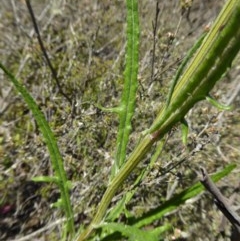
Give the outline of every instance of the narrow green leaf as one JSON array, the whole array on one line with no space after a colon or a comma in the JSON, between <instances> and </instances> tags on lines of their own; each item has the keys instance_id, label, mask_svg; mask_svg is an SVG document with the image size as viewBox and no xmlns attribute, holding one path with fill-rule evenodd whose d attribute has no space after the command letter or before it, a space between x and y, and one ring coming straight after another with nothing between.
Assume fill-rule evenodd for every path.
<instances>
[{"instance_id":1,"label":"narrow green leaf","mask_svg":"<svg viewBox=\"0 0 240 241\"><path fill-rule=\"evenodd\" d=\"M179 207L189 199L194 197L201 193L204 189L203 185L199 182L198 182L189 188L176 195L175 196L158 207L152 210L145 214L140 218L130 221L130 223L137 227L141 227L145 225L149 225L150 224L156 220L158 220L168 213L179 208ZM229 174L236 166L235 164L230 164L221 171L217 173L212 175L211 177L214 182L218 181Z\"/></svg>"},{"instance_id":2,"label":"narrow green leaf","mask_svg":"<svg viewBox=\"0 0 240 241\"><path fill-rule=\"evenodd\" d=\"M117 240L121 240L122 236L124 236L124 233L121 235L122 226L123 224L118 225L121 227L110 230L107 227L108 224L106 224L106 228L103 229L101 233L100 240L109 241ZM150 236L150 238L153 237L153 238L158 237L158 239L156 240L161 241L165 239L161 238L161 236L163 236L165 232L171 229L172 229L172 225L167 223L166 223L163 225L158 227L151 230L145 231L143 232L145 232L143 237L147 239L144 240L148 241L149 240L148 237ZM133 228L132 227L134 226L130 226L133 229L129 230L133 232L136 230ZM141 230L140 236L142 233L143 231ZM127 237L129 237L129 235L125 235ZM123 226L126 227L126 225ZM147 235L149 234L150 232L150 235ZM141 238L143 236L139 237ZM129 227L128 225L127 227ZM135 240L137 241L137 239ZM138 233L138 230L137 231Z\"/></svg>"},{"instance_id":3,"label":"narrow green leaf","mask_svg":"<svg viewBox=\"0 0 240 241\"><path fill-rule=\"evenodd\" d=\"M69 191L66 187L65 183L67 182L67 177L63 165L63 160L61 155L55 138L53 133L46 120L43 114L40 110L38 106L32 97L21 83L11 74L9 70L0 63L0 67L4 72L20 94L21 94L28 107L32 112L34 117L36 120L47 146L54 171L57 178L62 181L57 182L61 193L61 198L63 201L63 205L64 209L67 219L67 231L70 235L74 235L75 231L73 219L73 213L70 200Z\"/></svg>"},{"instance_id":4,"label":"narrow green leaf","mask_svg":"<svg viewBox=\"0 0 240 241\"><path fill-rule=\"evenodd\" d=\"M51 204L51 207L63 209L61 208L64 208L64 204L61 198L60 197L57 201Z\"/></svg>"},{"instance_id":5,"label":"narrow green leaf","mask_svg":"<svg viewBox=\"0 0 240 241\"><path fill-rule=\"evenodd\" d=\"M49 176L36 176L38 177L33 177L32 180L36 182L43 182L54 183L58 185L59 185L59 181L58 177L54 176L53 177Z\"/></svg>"},{"instance_id":6,"label":"narrow green leaf","mask_svg":"<svg viewBox=\"0 0 240 241\"><path fill-rule=\"evenodd\" d=\"M184 118L181 122L182 132L182 141L185 146L187 145L188 132L189 130L188 124L186 120Z\"/></svg>"},{"instance_id":7,"label":"narrow green leaf","mask_svg":"<svg viewBox=\"0 0 240 241\"><path fill-rule=\"evenodd\" d=\"M231 110L232 108L232 106L226 105L224 105L220 103L214 99L209 95L207 97L206 95L206 100L211 104L218 109L223 111L226 110Z\"/></svg>"},{"instance_id":8,"label":"narrow green leaf","mask_svg":"<svg viewBox=\"0 0 240 241\"><path fill-rule=\"evenodd\" d=\"M138 73L138 63L139 41L139 30L138 7L138 0L126 0L127 12L127 41L126 60L126 64L124 74L124 84L122 96L120 106L122 110L119 114L120 121L117 139L117 147L115 161L114 165L112 169L112 178L114 177L124 163L126 158L126 148L129 140L129 136L132 128L131 124L131 120L135 110L136 94L138 83L137 77Z\"/></svg>"},{"instance_id":9,"label":"narrow green leaf","mask_svg":"<svg viewBox=\"0 0 240 241\"><path fill-rule=\"evenodd\" d=\"M148 231L142 230L133 226L125 225L121 223L105 223L98 226L103 228L103 231L106 230L106 232L110 233L118 231L119 233L120 231L122 235L129 238L128 240L131 241L159 241L160 237L160 235L168 229L169 229L170 225L165 225L162 227L161 227L151 230Z\"/></svg>"},{"instance_id":10,"label":"narrow green leaf","mask_svg":"<svg viewBox=\"0 0 240 241\"><path fill-rule=\"evenodd\" d=\"M98 104L95 104L96 107L101 110L105 112L116 113L120 115L123 110L123 108L121 106L109 108L104 107Z\"/></svg>"}]
</instances>

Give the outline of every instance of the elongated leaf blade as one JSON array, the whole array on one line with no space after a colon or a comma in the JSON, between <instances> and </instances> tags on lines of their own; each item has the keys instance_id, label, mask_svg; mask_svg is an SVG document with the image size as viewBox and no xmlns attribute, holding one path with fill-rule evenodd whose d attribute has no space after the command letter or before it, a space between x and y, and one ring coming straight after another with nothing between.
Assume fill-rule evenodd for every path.
<instances>
[{"instance_id":1,"label":"elongated leaf blade","mask_svg":"<svg viewBox=\"0 0 240 241\"><path fill-rule=\"evenodd\" d=\"M129 140L129 136L131 132L132 127L131 122L133 114L134 114L136 98L136 93L138 85L137 74L138 76L138 63L139 41L139 31L138 8L138 0L126 0L127 10L127 43L126 64L124 74L124 86L120 105L122 110L119 113L120 120L118 133L117 140L117 145L116 158L114 166L112 172L112 177L116 176L115 175L124 163L126 158L126 148Z\"/></svg>"},{"instance_id":2,"label":"elongated leaf blade","mask_svg":"<svg viewBox=\"0 0 240 241\"><path fill-rule=\"evenodd\" d=\"M66 186L67 181L67 177L63 165L63 160L53 133L46 120L43 114L34 100L23 85L14 77L8 69L4 67L2 63L0 63L0 67L4 72L20 94L21 94L25 102L28 106L37 122L38 125L48 149L53 168L56 174L56 178L62 181L58 181L57 183L61 193L61 199L63 203L63 207L67 218L67 227L69 234L74 235L74 230L73 213L70 201L69 190L67 184Z\"/></svg>"},{"instance_id":3,"label":"elongated leaf blade","mask_svg":"<svg viewBox=\"0 0 240 241\"><path fill-rule=\"evenodd\" d=\"M139 227L150 224L156 220L158 220L168 213L179 208L179 206L183 204L188 200L196 196L201 193L204 189L203 185L199 182L198 182L189 188L176 195L175 196L158 207L156 209L152 210L144 215L142 217L131 222L134 226ZM214 182L218 181L229 174L236 166L235 164L230 164L225 168L221 171L215 174L211 177Z\"/></svg>"}]
</instances>

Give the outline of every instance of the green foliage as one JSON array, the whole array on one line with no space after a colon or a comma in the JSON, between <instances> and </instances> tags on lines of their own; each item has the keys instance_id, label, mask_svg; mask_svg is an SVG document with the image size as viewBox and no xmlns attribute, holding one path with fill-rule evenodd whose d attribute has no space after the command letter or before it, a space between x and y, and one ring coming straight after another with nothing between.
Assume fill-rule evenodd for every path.
<instances>
[{"instance_id":1,"label":"green foliage","mask_svg":"<svg viewBox=\"0 0 240 241\"><path fill-rule=\"evenodd\" d=\"M129 203L136 192L138 187L139 186L141 182L149 173L152 169L155 163L158 159L163 149L164 145L166 142L165 138L164 140L163 138L158 144L155 150L155 152L152 156L147 168L144 169L138 176L133 185L134 188L133 188L129 191L126 192L126 194L124 194L121 200L111 209L106 218L106 220L114 221L114 220L118 218L120 214L124 212L125 216L128 217L128 213L125 207Z\"/></svg>"},{"instance_id":2,"label":"green foliage","mask_svg":"<svg viewBox=\"0 0 240 241\"><path fill-rule=\"evenodd\" d=\"M184 117L193 106L199 101L205 99L218 108L225 110L229 108L218 103L209 96L209 92L229 67L239 50L240 34L239 26L240 10L240 0L228 0L222 11L208 34L204 34L190 50L173 79L165 104L151 127L140 136L138 144L127 160L126 151L132 129L131 121L136 107L136 94L138 83L139 27L138 0L126 0L127 18L127 38L126 61L124 76L124 85L120 105L109 110L118 113L120 121L116 144L116 154L109 184L103 196L90 225L77 237L76 241L82 241L88 239L95 229L101 229L100 236L95 238L107 240L115 231L131 240L159 240L162 234L172 226L168 224L149 230L141 229L147 225L151 225L169 212L175 210L189 199L199 194L204 190L201 184L197 183L176 195L156 208L144 214L140 217L135 217L127 210L126 206L131 200L142 180L147 176L154 164L159 158L166 140L165 134L173 128L175 124L181 122L183 131L183 143L187 144L188 127ZM61 193L61 197L52 206L63 209L66 217L66 227L62 233L64 238L75 236L72 208L69 195L71 184L67 179L63 164L63 159L58 147L57 142L49 125L40 109L24 86L17 80L11 72L0 63L0 67L8 77L27 104L38 124L48 148L55 176L39 176L32 179L38 182L49 182L57 185ZM139 163L152 148L154 144L158 144L147 168L142 171L136 179L131 190L126 191L121 200L107 213L109 205L116 193ZM235 165L229 165L223 170L213 176L213 180L217 181L224 177L232 171ZM89 84L93 90L84 94L84 99L98 91L96 80ZM128 224L114 223L123 212ZM105 69L99 72L97 68L92 79L96 79L101 76ZM16 134L15 139L20 142L20 138ZM84 148L84 157L88 155ZM79 143L81 143L81 138L77 136ZM83 225L81 223L80 234ZM105 218L106 223L102 222Z\"/></svg>"},{"instance_id":3,"label":"green foliage","mask_svg":"<svg viewBox=\"0 0 240 241\"><path fill-rule=\"evenodd\" d=\"M134 150L127 161L113 178L103 196L96 213L90 224L87 228L77 239L77 241L82 241L88 238L93 231L102 221L106 213L108 206L118 189L149 151L155 142L164 137L167 132L172 129L175 124L183 120L188 111L199 101L205 99L208 94L215 84L230 65L240 48L239 42L240 38L239 20L240 16L240 0L229 0L225 5L211 29L203 41L200 38L199 44L190 51L190 55L195 53L197 47L198 50L192 60L188 65L178 81L179 73L173 82L173 86L170 90L168 101L164 106L150 128L150 129L144 132L143 137L138 145ZM185 123L183 141L186 142L187 125ZM180 66L181 70L186 66L184 62L184 66ZM191 59L189 55L186 60ZM164 208L166 209L171 208L171 206ZM188 191L187 198L190 192Z\"/></svg>"},{"instance_id":4,"label":"green foliage","mask_svg":"<svg viewBox=\"0 0 240 241\"><path fill-rule=\"evenodd\" d=\"M161 137L171 129L173 125L180 121L193 106L199 101L204 100L215 84L231 65L232 62L239 51L240 47L239 43L240 39L240 30L239 26L240 10L240 1L236 0L229 0L225 5L219 15L208 34L206 36L198 50L179 80L178 80L173 92L170 96L171 100L169 104L163 107L149 130L144 133L153 133L157 131L155 134ZM176 81L172 82L175 84Z\"/></svg>"},{"instance_id":5,"label":"green foliage","mask_svg":"<svg viewBox=\"0 0 240 241\"><path fill-rule=\"evenodd\" d=\"M209 95L210 96L206 96L206 100L211 104L220 110L231 110L232 108L232 106L228 106L227 104L227 106L222 104L215 100Z\"/></svg>"},{"instance_id":6,"label":"green foliage","mask_svg":"<svg viewBox=\"0 0 240 241\"><path fill-rule=\"evenodd\" d=\"M138 73L138 65L139 43L139 31L138 8L138 0L126 0L127 12L127 41L126 60L126 64L124 74L124 86L120 105L118 111L119 116L120 120L118 133L116 146L117 148L115 160L112 171L112 177L114 177L124 163L126 158L126 148L129 140L129 136L131 132L132 128L131 122L133 114L134 114L136 98L136 93L138 85L138 81L137 77Z\"/></svg>"},{"instance_id":7,"label":"green foliage","mask_svg":"<svg viewBox=\"0 0 240 241\"><path fill-rule=\"evenodd\" d=\"M188 133L188 131L189 130L187 122L184 118L181 122L182 132L182 140L184 145L188 144L187 143Z\"/></svg>"},{"instance_id":8,"label":"green foliage","mask_svg":"<svg viewBox=\"0 0 240 241\"><path fill-rule=\"evenodd\" d=\"M134 226L139 227L141 227L150 224L156 220L158 220L163 217L167 213L177 209L180 205L184 204L187 200L192 198L196 196L201 193L204 189L203 185L199 182L197 183L178 194L173 197L169 200L165 202L161 205L155 209L145 214L140 218L136 219L135 220L131 222ZM229 174L236 166L235 164L230 164L221 171L215 174L211 177L214 182L218 181Z\"/></svg>"},{"instance_id":9,"label":"green foliage","mask_svg":"<svg viewBox=\"0 0 240 241\"><path fill-rule=\"evenodd\" d=\"M166 224L166 225L152 229L153 230L142 230L134 226L125 225L120 223L105 223L98 226L103 228L103 233L104 231L109 232L120 232L122 235L123 236L127 237L129 241L157 241L161 240L161 235L165 232L170 228L171 228L171 225ZM107 240L107 239L108 238L104 239Z\"/></svg>"},{"instance_id":10,"label":"green foliage","mask_svg":"<svg viewBox=\"0 0 240 241\"><path fill-rule=\"evenodd\" d=\"M141 241L142 240L159 240L159 239L163 233L170 229L173 225L167 224L160 227L155 228L149 231L144 231L139 228L147 227L148 225L152 225L155 221L159 220L165 216L168 213L178 209L182 205L188 200L200 194L204 191L204 186L199 182L177 194L170 199L166 201L162 204L139 217L139 218L130 217L126 220L128 220L129 225L125 225L120 223L104 223L98 226L98 228L104 228L101 232L101 238L104 238L104 240L111 240L111 237L113 237L113 233L118 231L124 236L128 237L130 241L131 240ZM211 179L216 182L227 176L236 166L235 164L230 164L222 170L211 176ZM106 220L107 221L111 219L110 215ZM122 199L121 203L126 201Z\"/></svg>"},{"instance_id":11,"label":"green foliage","mask_svg":"<svg viewBox=\"0 0 240 241\"><path fill-rule=\"evenodd\" d=\"M181 76L185 67L186 67L192 57L201 45L206 35L206 33L204 33L197 41L194 45L188 52L186 56L181 64L178 69L175 76L174 77L172 81L172 83L170 87L169 92L166 103L167 106L169 106L172 96L173 93L177 83Z\"/></svg>"},{"instance_id":12,"label":"green foliage","mask_svg":"<svg viewBox=\"0 0 240 241\"><path fill-rule=\"evenodd\" d=\"M67 234L67 233L73 236L75 232L74 224L73 219L73 213L69 193L69 187L68 182L65 171L63 165L63 160L53 133L50 127L43 114L40 110L38 106L32 97L25 88L14 76L11 72L0 63L0 67L4 72L8 78L13 84L16 89L22 96L24 100L33 114L38 124L38 125L48 149L53 168L56 176L52 177L40 177L38 181L44 181L49 182L47 181L53 182L57 184L61 193L61 207L64 211L67 219L66 224L66 229L63 233Z\"/></svg>"}]
</instances>

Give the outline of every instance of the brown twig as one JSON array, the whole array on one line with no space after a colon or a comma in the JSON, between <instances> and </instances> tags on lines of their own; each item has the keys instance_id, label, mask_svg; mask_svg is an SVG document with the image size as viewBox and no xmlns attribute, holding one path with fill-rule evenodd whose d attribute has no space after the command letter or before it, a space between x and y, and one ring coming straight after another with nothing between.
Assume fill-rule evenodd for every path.
<instances>
[{"instance_id":1,"label":"brown twig","mask_svg":"<svg viewBox=\"0 0 240 241\"><path fill-rule=\"evenodd\" d=\"M159 13L160 12L159 1L157 1L156 4L156 9L155 18L153 22L152 21L153 33L153 47L152 56L151 73L151 82L153 82L154 72L155 59L156 43L157 28L157 24Z\"/></svg>"},{"instance_id":2,"label":"brown twig","mask_svg":"<svg viewBox=\"0 0 240 241\"><path fill-rule=\"evenodd\" d=\"M221 193L219 189L217 187L213 182L209 176L207 172L204 168L201 168L201 171L203 176L201 180L200 179L201 182L204 186L213 196L215 200L214 200L218 208L224 215L232 224L235 228L239 235L240 235L240 218L237 213L233 210L228 201Z\"/></svg>"},{"instance_id":3,"label":"brown twig","mask_svg":"<svg viewBox=\"0 0 240 241\"><path fill-rule=\"evenodd\" d=\"M49 58L46 50L44 46L43 42L41 38L40 31L39 31L35 16L31 5L30 0L25 0L28 10L30 14L34 29L36 33L39 44L42 52L46 60L48 67L49 65L50 70L58 88L61 95L63 95L70 104L71 106L73 103L73 102L69 96L63 92L60 82L58 78L57 73L51 62Z\"/></svg>"}]
</instances>

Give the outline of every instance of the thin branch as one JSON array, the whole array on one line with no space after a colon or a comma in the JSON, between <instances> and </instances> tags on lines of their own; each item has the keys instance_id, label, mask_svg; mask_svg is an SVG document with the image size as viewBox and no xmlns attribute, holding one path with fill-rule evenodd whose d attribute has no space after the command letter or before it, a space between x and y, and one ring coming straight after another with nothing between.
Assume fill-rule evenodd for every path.
<instances>
[{"instance_id":1,"label":"thin branch","mask_svg":"<svg viewBox=\"0 0 240 241\"><path fill-rule=\"evenodd\" d=\"M159 3L159 1L157 1L156 4L156 8L155 19L152 23L153 31L153 46L152 57L151 74L151 82L153 82L154 72L155 58L156 42L157 27L157 23L160 10Z\"/></svg>"},{"instance_id":2,"label":"thin branch","mask_svg":"<svg viewBox=\"0 0 240 241\"><path fill-rule=\"evenodd\" d=\"M216 204L218 208L224 215L232 224L236 229L239 234L240 234L240 218L237 213L233 210L228 201L221 193L220 191L214 183L209 176L207 172L204 168L201 168L201 171L203 176L201 180L200 180L204 187L211 193L215 200L214 201Z\"/></svg>"},{"instance_id":3,"label":"thin branch","mask_svg":"<svg viewBox=\"0 0 240 241\"><path fill-rule=\"evenodd\" d=\"M51 62L49 58L46 50L43 43L37 23L33 10L31 5L30 0L25 0L28 10L30 14L34 29L37 35L37 38L42 52L46 60L47 64L49 67L53 77L59 90L59 91L66 99L70 104L71 105L72 105L72 101L67 94L64 93L60 84L60 82L57 76L57 73Z\"/></svg>"},{"instance_id":4,"label":"thin branch","mask_svg":"<svg viewBox=\"0 0 240 241\"><path fill-rule=\"evenodd\" d=\"M65 222L66 220L66 218L62 218L62 219L57 220L52 223L45 226L44 227L37 230L32 233L28 234L21 238L18 238L12 241L24 241L33 240L34 238L35 237L42 234L43 233L49 230L50 229L54 228L56 226Z\"/></svg>"}]
</instances>

